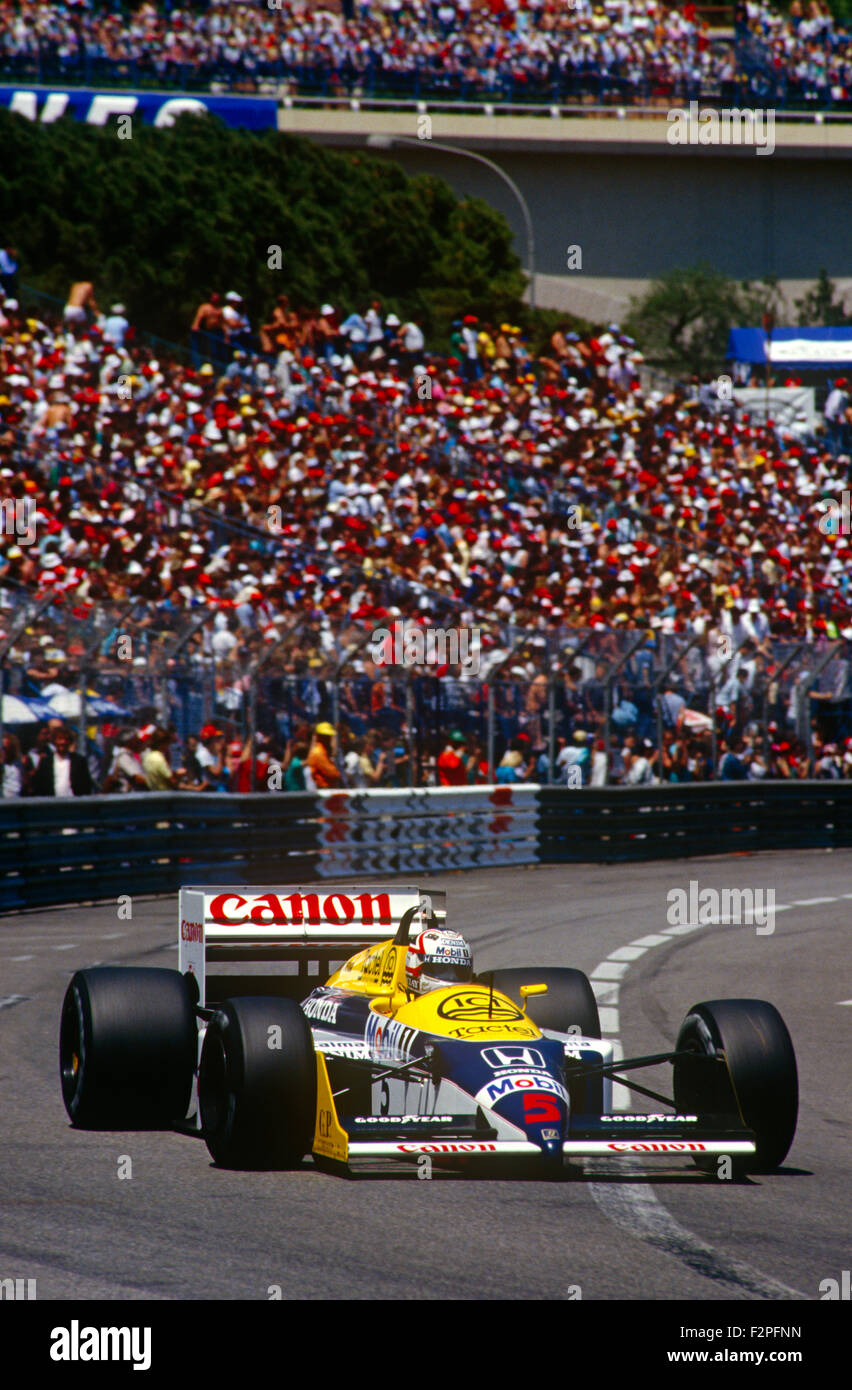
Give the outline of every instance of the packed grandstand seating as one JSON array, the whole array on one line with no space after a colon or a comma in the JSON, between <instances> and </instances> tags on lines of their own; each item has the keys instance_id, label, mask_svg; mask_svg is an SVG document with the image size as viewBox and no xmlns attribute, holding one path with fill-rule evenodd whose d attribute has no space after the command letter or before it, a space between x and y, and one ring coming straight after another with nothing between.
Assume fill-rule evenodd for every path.
<instances>
[{"instance_id":1,"label":"packed grandstand seating","mask_svg":"<svg viewBox=\"0 0 852 1390\"><path fill-rule=\"evenodd\" d=\"M696 383L664 390L641 386L642 356L615 323L594 339L560 331L536 354L515 324L483 324L462 313L443 353L426 352L417 324L401 324L378 303L293 310L283 295L257 336L245 319L238 291L209 297L188 351L153 351L116 304L107 313L54 313L6 299L0 319L0 467L4 496L28 503L27 530L10 513L0 543L4 637L25 618L8 658L12 695L36 702L80 682L113 701L117 716L92 722L91 764L97 782L113 776L114 741L128 718L149 737L172 725L183 745L181 785L246 788L249 689L254 686L259 747L285 773L318 722L333 722L354 784L399 785L444 778L437 759L464 739L464 777L563 779L575 760L585 781L608 780L700 780L705 777L847 775L852 769L848 644L852 638L850 537L821 529L819 503L849 482L848 425L811 435L731 413ZM467 666L428 658L415 670L377 663L370 636L395 624L471 632ZM201 777L186 741L206 729L221 753L216 782ZM41 734L33 714L7 736L6 760ZM34 595L54 595L37 615L27 608ZM121 632L132 637L123 659L116 647Z\"/></svg>"},{"instance_id":2,"label":"packed grandstand seating","mask_svg":"<svg viewBox=\"0 0 852 1390\"><path fill-rule=\"evenodd\" d=\"M714 29L691 0L679 8L643 0L575 0L569 5L560 0L438 0L332 1L328 6L284 0L275 8L259 0L172 4L84 4L2 0L0 7L0 76L5 80L154 85L191 89L216 84L244 93L285 82L291 94L388 96L450 100L652 103L680 100L772 100L775 104L841 106L852 100L852 37L832 16L826 0L794 0L786 15L756 0L743 0L718 15L728 26Z\"/></svg>"}]
</instances>

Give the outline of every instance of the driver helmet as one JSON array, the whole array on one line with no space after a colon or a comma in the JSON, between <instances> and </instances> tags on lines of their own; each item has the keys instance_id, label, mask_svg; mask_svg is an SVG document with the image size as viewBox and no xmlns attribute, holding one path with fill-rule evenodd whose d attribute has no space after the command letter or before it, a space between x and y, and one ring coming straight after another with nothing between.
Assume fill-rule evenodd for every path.
<instances>
[{"instance_id":1,"label":"driver helmet","mask_svg":"<svg viewBox=\"0 0 852 1390\"><path fill-rule=\"evenodd\" d=\"M412 940L409 946L406 959L406 982L409 990L416 994L422 994L453 983L470 982L473 976L473 960L469 945L461 935L449 929L429 928Z\"/></svg>"}]
</instances>

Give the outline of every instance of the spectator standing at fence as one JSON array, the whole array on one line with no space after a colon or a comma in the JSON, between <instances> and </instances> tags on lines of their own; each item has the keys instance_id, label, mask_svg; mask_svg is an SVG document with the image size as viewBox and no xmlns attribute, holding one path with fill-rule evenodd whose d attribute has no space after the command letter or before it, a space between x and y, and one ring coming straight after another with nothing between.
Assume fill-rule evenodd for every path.
<instances>
[{"instance_id":1,"label":"spectator standing at fence","mask_svg":"<svg viewBox=\"0 0 852 1390\"><path fill-rule=\"evenodd\" d=\"M307 788L305 771L308 754L308 745L302 741L297 741L292 744L288 743L285 757L284 790L290 792L304 792Z\"/></svg>"},{"instance_id":2,"label":"spectator standing at fence","mask_svg":"<svg viewBox=\"0 0 852 1390\"><path fill-rule=\"evenodd\" d=\"M835 379L824 406L824 415L830 450L835 457L844 449L847 433L847 412L849 405L848 378L843 377Z\"/></svg>"},{"instance_id":3,"label":"spectator standing at fence","mask_svg":"<svg viewBox=\"0 0 852 1390\"><path fill-rule=\"evenodd\" d=\"M334 727L329 722L321 722L315 728L313 742L311 746L307 761L315 787L320 790L339 787L342 783L342 774L333 760L333 751L336 735Z\"/></svg>"},{"instance_id":4,"label":"spectator standing at fence","mask_svg":"<svg viewBox=\"0 0 852 1390\"><path fill-rule=\"evenodd\" d=\"M395 743L393 731L386 731L383 735L384 751L386 766L384 784L391 787L401 788L408 785L408 774L410 763L408 748L401 743Z\"/></svg>"},{"instance_id":5,"label":"spectator standing at fence","mask_svg":"<svg viewBox=\"0 0 852 1390\"><path fill-rule=\"evenodd\" d=\"M347 783L350 787L365 788L374 787L380 784L385 770L386 760L384 751L380 751L374 762L371 756L375 749L375 735L357 737L351 750L346 754L345 763Z\"/></svg>"},{"instance_id":6,"label":"spectator standing at fence","mask_svg":"<svg viewBox=\"0 0 852 1390\"><path fill-rule=\"evenodd\" d=\"M738 741L727 744L724 740L720 740L722 748L718 766L718 775L721 780L745 780L747 776L747 768L742 755L744 750L742 741Z\"/></svg>"},{"instance_id":7,"label":"spectator standing at fence","mask_svg":"<svg viewBox=\"0 0 852 1390\"><path fill-rule=\"evenodd\" d=\"M524 765L524 756L515 739L512 746L505 753L495 773L495 781L499 784L509 784L527 781L528 770Z\"/></svg>"},{"instance_id":8,"label":"spectator standing at fence","mask_svg":"<svg viewBox=\"0 0 852 1390\"><path fill-rule=\"evenodd\" d=\"M328 303L324 303L320 309L319 317L315 325L314 333L317 355L328 360L336 350L341 333L335 307Z\"/></svg>"},{"instance_id":9,"label":"spectator standing at fence","mask_svg":"<svg viewBox=\"0 0 852 1390\"><path fill-rule=\"evenodd\" d=\"M269 768L269 758L265 748L266 741L264 735L256 733L254 737L254 751L251 739L247 739L241 750L239 761L232 779L231 790L241 794L248 794L252 792L267 792L269 788L268 774ZM252 750L254 754L254 788L252 788Z\"/></svg>"},{"instance_id":10,"label":"spectator standing at fence","mask_svg":"<svg viewBox=\"0 0 852 1390\"><path fill-rule=\"evenodd\" d=\"M372 351L378 347L383 347L385 338L385 331L381 314L381 301L373 300L369 308L365 313L364 318L367 329L367 342L368 350Z\"/></svg>"},{"instance_id":11,"label":"spectator standing at fence","mask_svg":"<svg viewBox=\"0 0 852 1390\"><path fill-rule=\"evenodd\" d=\"M93 282L83 280L73 283L70 289L67 303L63 313L63 318L66 325L85 327L95 320L99 312L94 292Z\"/></svg>"},{"instance_id":12,"label":"spectator standing at fence","mask_svg":"<svg viewBox=\"0 0 852 1390\"><path fill-rule=\"evenodd\" d=\"M366 320L357 310L353 310L340 325L340 335L346 338L350 352L356 363L360 361L367 348L368 338L368 326Z\"/></svg>"},{"instance_id":13,"label":"spectator standing at fence","mask_svg":"<svg viewBox=\"0 0 852 1390\"><path fill-rule=\"evenodd\" d=\"M408 321L399 327L396 342L401 345L403 364L406 370L410 372L416 362L419 361L425 345L424 335L419 325L413 321ZM386 322L391 326L391 315Z\"/></svg>"},{"instance_id":14,"label":"spectator standing at fence","mask_svg":"<svg viewBox=\"0 0 852 1390\"><path fill-rule=\"evenodd\" d=\"M91 775L85 758L72 750L71 732L63 725L53 735L53 749L44 753L32 780L32 795L37 796L48 796L65 797L91 795L93 790Z\"/></svg>"},{"instance_id":15,"label":"spectator standing at fence","mask_svg":"<svg viewBox=\"0 0 852 1390\"><path fill-rule=\"evenodd\" d=\"M450 735L447 743L437 760L438 783L442 786L462 786L467 785L467 772L465 756L466 748L466 739L463 733L457 730Z\"/></svg>"},{"instance_id":16,"label":"spectator standing at fence","mask_svg":"<svg viewBox=\"0 0 852 1390\"><path fill-rule=\"evenodd\" d=\"M23 792L24 780L23 762L19 743L17 737L11 733L5 732L0 750L0 761L2 761L2 798L12 798L21 796Z\"/></svg>"},{"instance_id":17,"label":"spectator standing at fence","mask_svg":"<svg viewBox=\"0 0 852 1390\"><path fill-rule=\"evenodd\" d=\"M623 755L624 765L624 772L622 778L622 785L631 786L651 784L656 781L653 772L651 761L646 754L650 749L651 745L649 744L641 749L637 747L631 749L625 748Z\"/></svg>"},{"instance_id":18,"label":"spectator standing at fence","mask_svg":"<svg viewBox=\"0 0 852 1390\"><path fill-rule=\"evenodd\" d=\"M480 373L479 364L479 347L477 323L477 318L474 314L465 315L462 322L461 339L463 358L463 367L464 377L467 382L472 382L478 379Z\"/></svg>"},{"instance_id":19,"label":"spectator standing at fence","mask_svg":"<svg viewBox=\"0 0 852 1390\"><path fill-rule=\"evenodd\" d=\"M207 300L198 307L192 322L190 333L190 342L195 368L210 358L219 358L221 354L221 346L224 329L224 319L220 296L217 292L212 292Z\"/></svg>"},{"instance_id":20,"label":"spectator standing at fence","mask_svg":"<svg viewBox=\"0 0 852 1390\"><path fill-rule=\"evenodd\" d=\"M589 780L590 766L590 756L587 744L588 735L585 730L577 729L572 736L572 743L564 748L557 758L557 783L563 785L574 785L576 781L576 773L572 775L572 768L579 767L582 784L587 784Z\"/></svg>"},{"instance_id":21,"label":"spectator standing at fence","mask_svg":"<svg viewBox=\"0 0 852 1390\"><path fill-rule=\"evenodd\" d=\"M605 787L607 780L607 760L604 739L597 739L593 746L589 784L594 787Z\"/></svg>"},{"instance_id":22,"label":"spectator standing at fence","mask_svg":"<svg viewBox=\"0 0 852 1390\"><path fill-rule=\"evenodd\" d=\"M132 730L127 730L118 736L109 771L102 788L104 793L125 793L148 790L148 783L139 753L141 745L138 735Z\"/></svg>"},{"instance_id":23,"label":"spectator standing at fence","mask_svg":"<svg viewBox=\"0 0 852 1390\"><path fill-rule=\"evenodd\" d=\"M51 750L51 726L47 723L41 723L37 731L33 747L23 756L22 765L22 772L24 780L23 795L29 795L33 794L31 790L32 782L43 755Z\"/></svg>"},{"instance_id":24,"label":"spectator standing at fence","mask_svg":"<svg viewBox=\"0 0 852 1390\"><path fill-rule=\"evenodd\" d=\"M148 788L152 791L172 790L176 788L176 779L168 760L168 752L173 739L171 731L157 727L152 734L149 746L143 754L141 761Z\"/></svg>"},{"instance_id":25,"label":"spectator standing at fence","mask_svg":"<svg viewBox=\"0 0 852 1390\"><path fill-rule=\"evenodd\" d=\"M103 321L102 332L104 340L112 345L117 349L122 349L130 326L126 314L125 306L121 303L116 303L111 306L110 312Z\"/></svg>"},{"instance_id":26,"label":"spectator standing at fence","mask_svg":"<svg viewBox=\"0 0 852 1390\"><path fill-rule=\"evenodd\" d=\"M674 688L673 684L670 680L665 682L665 688L660 700L662 718L665 729L676 729L682 711L686 706L686 700Z\"/></svg>"},{"instance_id":27,"label":"spectator standing at fence","mask_svg":"<svg viewBox=\"0 0 852 1390\"><path fill-rule=\"evenodd\" d=\"M186 778L183 789L190 791L209 791L213 785L207 775L207 770L205 763L199 755L203 746L198 735L189 735L186 740L186 746L183 759Z\"/></svg>"},{"instance_id":28,"label":"spectator standing at fence","mask_svg":"<svg viewBox=\"0 0 852 1390\"><path fill-rule=\"evenodd\" d=\"M248 352L252 349L250 322L245 312L243 298L237 291L229 291L225 297L226 302L223 311L223 322L228 345L232 351L240 350Z\"/></svg>"},{"instance_id":29,"label":"spectator standing at fence","mask_svg":"<svg viewBox=\"0 0 852 1390\"><path fill-rule=\"evenodd\" d=\"M226 739L224 733L214 725L208 724L202 728L197 746L194 750L194 758L201 771L202 778L209 790L223 792L229 790L229 782L226 766Z\"/></svg>"},{"instance_id":30,"label":"spectator standing at fence","mask_svg":"<svg viewBox=\"0 0 852 1390\"><path fill-rule=\"evenodd\" d=\"M259 331L261 350L268 354L277 354L284 351L294 351L298 344L299 324L297 314L291 310L289 298L286 294L281 294L277 298L270 320L260 326Z\"/></svg>"}]
</instances>

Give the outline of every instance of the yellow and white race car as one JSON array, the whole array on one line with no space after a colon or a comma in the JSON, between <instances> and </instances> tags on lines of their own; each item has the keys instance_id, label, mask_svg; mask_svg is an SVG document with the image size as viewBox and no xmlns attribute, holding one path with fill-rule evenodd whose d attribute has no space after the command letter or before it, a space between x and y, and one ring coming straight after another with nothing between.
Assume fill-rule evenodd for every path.
<instances>
[{"instance_id":1,"label":"yellow and white race car","mask_svg":"<svg viewBox=\"0 0 852 1390\"><path fill-rule=\"evenodd\" d=\"M201 1132L216 1163L227 1167L271 1169L298 1166L309 1152L324 1167L430 1158L452 1163L504 1158L529 1162L554 1175L570 1160L604 1156L688 1157L707 1168L725 1154L739 1168L768 1170L781 1164L795 1132L798 1098L796 1063L790 1036L778 1012L766 1001L737 999L701 1003L689 1010L672 1051L616 1062L611 1044L601 1039L595 996L586 976L574 969L530 966L474 974L465 942L447 927L444 895L415 888L326 886L185 888L181 890L178 970L101 967L76 972L65 996L59 1035L62 1094L73 1125L83 1127L174 1127ZM655 1102L654 1114L613 1113L613 1078ZM635 1070L665 1062L673 1064L673 1095L665 1097L632 1080Z\"/></svg>"}]
</instances>

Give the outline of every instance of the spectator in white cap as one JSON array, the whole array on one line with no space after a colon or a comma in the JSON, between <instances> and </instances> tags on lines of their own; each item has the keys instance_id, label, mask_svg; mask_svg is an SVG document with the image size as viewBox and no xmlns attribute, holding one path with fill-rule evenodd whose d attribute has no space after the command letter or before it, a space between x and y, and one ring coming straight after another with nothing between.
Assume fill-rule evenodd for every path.
<instances>
[{"instance_id":1,"label":"spectator in white cap","mask_svg":"<svg viewBox=\"0 0 852 1390\"><path fill-rule=\"evenodd\" d=\"M401 325L397 333L396 341L401 346L404 364L409 371L415 362L419 360L425 345L424 336L421 327L412 320Z\"/></svg>"},{"instance_id":2,"label":"spectator in white cap","mask_svg":"<svg viewBox=\"0 0 852 1390\"><path fill-rule=\"evenodd\" d=\"M384 345L384 329L381 314L381 304L379 300L373 300L364 316L367 329L367 341L370 348Z\"/></svg>"},{"instance_id":3,"label":"spectator in white cap","mask_svg":"<svg viewBox=\"0 0 852 1390\"><path fill-rule=\"evenodd\" d=\"M351 351L356 362L365 349L368 337L368 326L364 317L355 310L340 324L340 334L346 337Z\"/></svg>"},{"instance_id":4,"label":"spectator in white cap","mask_svg":"<svg viewBox=\"0 0 852 1390\"><path fill-rule=\"evenodd\" d=\"M104 340L120 350L124 345L125 337L129 328L129 322L125 316L125 306L121 303L116 303L111 306L110 314L103 320L102 331Z\"/></svg>"},{"instance_id":5,"label":"spectator in white cap","mask_svg":"<svg viewBox=\"0 0 852 1390\"><path fill-rule=\"evenodd\" d=\"M316 329L317 355L328 359L344 345L335 309L330 303L324 303L321 307Z\"/></svg>"},{"instance_id":6,"label":"spectator in white cap","mask_svg":"<svg viewBox=\"0 0 852 1390\"><path fill-rule=\"evenodd\" d=\"M225 297L226 302L223 311L223 318L226 340L232 350L250 351L252 346L251 339L251 328L249 320L244 311L242 296L234 291L229 291Z\"/></svg>"}]
</instances>

